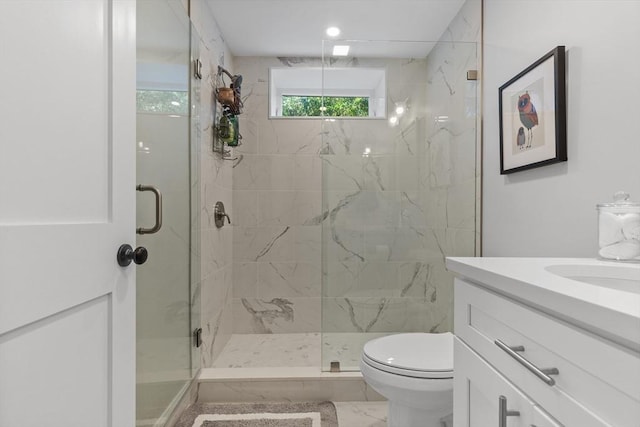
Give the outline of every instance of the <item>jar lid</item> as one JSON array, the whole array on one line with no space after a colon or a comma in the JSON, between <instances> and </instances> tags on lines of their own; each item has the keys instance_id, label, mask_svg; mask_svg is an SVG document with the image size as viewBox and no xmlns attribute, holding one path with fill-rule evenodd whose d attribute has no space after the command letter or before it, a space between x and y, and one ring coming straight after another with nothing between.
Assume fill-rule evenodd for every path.
<instances>
[{"instance_id":1,"label":"jar lid","mask_svg":"<svg viewBox=\"0 0 640 427\"><path fill-rule=\"evenodd\" d=\"M614 193L613 197L614 203L604 203L596 205L598 208L605 207L618 207L623 208L640 207L640 203L629 200L630 194L623 191L619 191Z\"/></svg>"}]
</instances>

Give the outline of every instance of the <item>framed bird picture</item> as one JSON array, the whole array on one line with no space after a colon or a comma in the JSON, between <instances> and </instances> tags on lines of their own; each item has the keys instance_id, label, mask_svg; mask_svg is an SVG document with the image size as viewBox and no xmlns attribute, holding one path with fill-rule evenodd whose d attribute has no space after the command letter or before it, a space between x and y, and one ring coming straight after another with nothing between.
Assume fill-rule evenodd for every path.
<instances>
[{"instance_id":1,"label":"framed bird picture","mask_svg":"<svg viewBox=\"0 0 640 427\"><path fill-rule=\"evenodd\" d=\"M507 174L567 160L566 117L565 46L558 46L552 50L499 88L499 98L501 174Z\"/></svg>"}]
</instances>

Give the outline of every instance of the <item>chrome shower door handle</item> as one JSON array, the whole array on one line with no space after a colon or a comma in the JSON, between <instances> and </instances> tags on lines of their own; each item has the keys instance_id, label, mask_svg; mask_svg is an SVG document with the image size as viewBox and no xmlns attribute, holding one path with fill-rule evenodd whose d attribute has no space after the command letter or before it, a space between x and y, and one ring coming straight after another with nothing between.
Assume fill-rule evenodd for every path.
<instances>
[{"instance_id":1,"label":"chrome shower door handle","mask_svg":"<svg viewBox=\"0 0 640 427\"><path fill-rule=\"evenodd\" d=\"M141 192L148 191L153 192L155 196L155 225L150 228L146 228L140 227L136 229L136 233L141 235L146 234L152 234L157 232L161 229L162 223L162 194L156 187L148 185L137 185L136 190Z\"/></svg>"}]
</instances>

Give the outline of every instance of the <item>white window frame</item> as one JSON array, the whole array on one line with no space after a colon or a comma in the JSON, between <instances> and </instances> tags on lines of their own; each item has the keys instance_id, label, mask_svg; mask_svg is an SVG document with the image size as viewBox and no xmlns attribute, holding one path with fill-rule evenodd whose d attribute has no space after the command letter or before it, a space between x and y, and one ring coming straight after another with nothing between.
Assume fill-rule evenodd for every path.
<instances>
[{"instance_id":1,"label":"white window frame","mask_svg":"<svg viewBox=\"0 0 640 427\"><path fill-rule=\"evenodd\" d=\"M291 118L320 119L331 118L331 116L300 116L294 117L282 115L282 95L299 96L324 96L351 97L367 97L369 101L369 117L353 117L341 116L336 118L351 119L386 119L386 68L332 68L312 67L291 67L277 68L269 69L269 119L287 119Z\"/></svg>"}]
</instances>

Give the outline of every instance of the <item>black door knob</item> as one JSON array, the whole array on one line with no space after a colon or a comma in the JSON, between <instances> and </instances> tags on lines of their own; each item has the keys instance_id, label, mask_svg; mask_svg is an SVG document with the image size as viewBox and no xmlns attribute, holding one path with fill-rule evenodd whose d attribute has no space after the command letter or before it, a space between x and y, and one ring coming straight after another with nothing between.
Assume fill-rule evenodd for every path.
<instances>
[{"instance_id":1,"label":"black door knob","mask_svg":"<svg viewBox=\"0 0 640 427\"><path fill-rule=\"evenodd\" d=\"M146 248L142 247L138 247L134 250L131 246L127 244L122 244L118 250L117 255L117 261L120 266L124 267L130 265L132 261L138 265L145 263L148 257L148 252Z\"/></svg>"}]
</instances>

